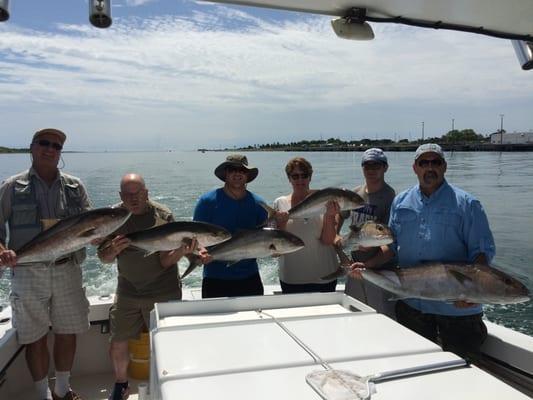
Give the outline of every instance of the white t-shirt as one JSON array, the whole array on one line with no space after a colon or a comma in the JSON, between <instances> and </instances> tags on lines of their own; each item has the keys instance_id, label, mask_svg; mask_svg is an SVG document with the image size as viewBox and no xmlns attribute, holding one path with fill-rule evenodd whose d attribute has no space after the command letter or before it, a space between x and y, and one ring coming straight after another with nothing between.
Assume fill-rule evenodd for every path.
<instances>
[{"instance_id":1,"label":"white t-shirt","mask_svg":"<svg viewBox=\"0 0 533 400\"><path fill-rule=\"evenodd\" d=\"M296 252L280 256L279 259L279 277L281 281L291 284L327 283L335 280L323 281L320 278L336 271L339 265L335 252L332 246L323 244L320 240L322 230L323 216L306 219L289 219L286 230L294 234L303 240L305 244L304 248ZM273 208L278 211L288 211L291 207L291 195L278 197L274 202Z\"/></svg>"}]
</instances>

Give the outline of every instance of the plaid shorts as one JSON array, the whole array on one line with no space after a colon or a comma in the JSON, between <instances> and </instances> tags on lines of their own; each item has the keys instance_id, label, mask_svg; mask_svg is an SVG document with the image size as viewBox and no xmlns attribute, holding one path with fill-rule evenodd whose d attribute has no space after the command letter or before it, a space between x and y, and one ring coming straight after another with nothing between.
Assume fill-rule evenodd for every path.
<instances>
[{"instance_id":1,"label":"plaid shorts","mask_svg":"<svg viewBox=\"0 0 533 400\"><path fill-rule=\"evenodd\" d=\"M48 333L50 326L55 334L76 334L86 332L89 328L88 314L89 310L89 303L85 295L85 291L82 285L82 275L80 265L70 261L61 265L43 266L39 265L18 267L13 268L10 299L13 312L13 325L17 331L17 337L20 344L28 344L36 341Z\"/></svg>"}]
</instances>

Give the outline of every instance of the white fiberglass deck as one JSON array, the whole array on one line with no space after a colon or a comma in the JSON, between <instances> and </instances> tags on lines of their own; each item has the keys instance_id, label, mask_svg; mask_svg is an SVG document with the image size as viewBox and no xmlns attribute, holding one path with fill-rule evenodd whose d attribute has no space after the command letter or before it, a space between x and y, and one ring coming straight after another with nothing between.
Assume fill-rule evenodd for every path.
<instances>
[{"instance_id":1,"label":"white fiberglass deck","mask_svg":"<svg viewBox=\"0 0 533 400\"><path fill-rule=\"evenodd\" d=\"M233 399L320 399L319 395L305 382L307 373L324 368L302 346L273 320L272 316L316 354L336 368L348 370L363 376L380 372L459 359L454 354L444 352L435 344L417 335L390 319L375 312L342 293L271 296L172 303L157 305L151 323L152 355L151 378L151 399ZM524 395L475 367L464 367L376 384L377 392L372 397L376 399L474 399L528 399Z\"/></svg>"}]
</instances>

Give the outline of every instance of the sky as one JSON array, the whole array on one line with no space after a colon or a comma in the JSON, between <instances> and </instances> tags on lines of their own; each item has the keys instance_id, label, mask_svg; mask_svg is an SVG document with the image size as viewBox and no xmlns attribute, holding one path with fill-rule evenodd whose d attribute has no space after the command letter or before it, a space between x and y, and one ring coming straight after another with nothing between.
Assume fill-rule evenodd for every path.
<instances>
[{"instance_id":1,"label":"sky","mask_svg":"<svg viewBox=\"0 0 533 400\"><path fill-rule=\"evenodd\" d=\"M452 129L471 129L486 135L499 129L503 114L504 130L511 131L533 131L533 71L522 71L509 41L473 34L372 23L376 38L372 42L337 39L330 25L331 17L182 0L113 0L113 26L109 29L98 29L89 25L87 0L24 1L10 0L11 19L0 25L0 146L26 147L33 133L40 128L57 127L69 135L65 150L95 151L108 150L188 150L334 138L346 140L373 139L417 139L421 137L423 123L425 137L438 137Z\"/></svg>"}]
</instances>

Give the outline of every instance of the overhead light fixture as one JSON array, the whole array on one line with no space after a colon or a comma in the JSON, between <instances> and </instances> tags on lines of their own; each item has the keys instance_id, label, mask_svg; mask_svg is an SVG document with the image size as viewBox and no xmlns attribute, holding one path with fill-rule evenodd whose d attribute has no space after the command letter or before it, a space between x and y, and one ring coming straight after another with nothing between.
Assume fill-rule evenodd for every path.
<instances>
[{"instance_id":1,"label":"overhead light fixture","mask_svg":"<svg viewBox=\"0 0 533 400\"><path fill-rule=\"evenodd\" d=\"M366 21L366 8L353 8L348 11L346 16L332 20L331 24L334 31L337 36L345 39L358 40L370 40L374 39L374 33L371 26Z\"/></svg>"},{"instance_id":2,"label":"overhead light fixture","mask_svg":"<svg viewBox=\"0 0 533 400\"><path fill-rule=\"evenodd\" d=\"M3 22L8 20L10 16L9 11L9 0L0 0L0 22Z\"/></svg>"},{"instance_id":3,"label":"overhead light fixture","mask_svg":"<svg viewBox=\"0 0 533 400\"><path fill-rule=\"evenodd\" d=\"M111 0L89 0L89 19L92 25L99 28L107 28L112 25L111 8Z\"/></svg>"},{"instance_id":4,"label":"overhead light fixture","mask_svg":"<svg viewBox=\"0 0 533 400\"><path fill-rule=\"evenodd\" d=\"M533 69L533 42L522 41L518 40L513 40L512 42L516 55L523 70L529 70Z\"/></svg>"}]
</instances>

